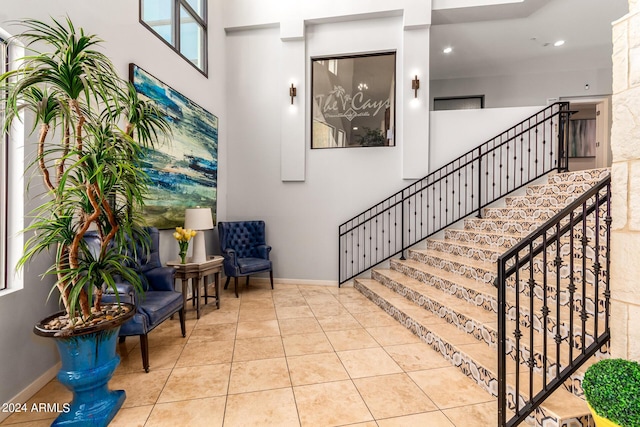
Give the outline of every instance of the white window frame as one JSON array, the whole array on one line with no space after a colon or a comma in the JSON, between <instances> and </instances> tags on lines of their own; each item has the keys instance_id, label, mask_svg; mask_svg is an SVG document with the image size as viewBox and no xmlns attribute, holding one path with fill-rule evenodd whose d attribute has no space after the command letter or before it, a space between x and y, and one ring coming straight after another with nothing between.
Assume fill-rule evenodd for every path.
<instances>
[{"instance_id":1,"label":"white window frame","mask_svg":"<svg viewBox=\"0 0 640 427\"><path fill-rule=\"evenodd\" d=\"M144 21L143 17L144 7L144 0L139 0L139 22L170 47L179 55L206 77L208 77L208 26L207 22L208 10L208 0L202 0L202 17L193 9L187 0L170 0L172 3L172 14L170 20L165 23L171 26L171 41L168 41L153 28L153 23ZM198 44L197 48L200 52L201 58L201 68L181 52L181 33L180 29L181 21L180 11L182 7L192 20L199 26L202 33L200 38L197 42Z\"/></svg>"},{"instance_id":2,"label":"white window frame","mask_svg":"<svg viewBox=\"0 0 640 427\"><path fill-rule=\"evenodd\" d=\"M24 159L25 133L24 116L21 112L19 117L14 120L7 136L0 141L0 168L2 175L0 182L0 250L0 284L0 297L23 288L23 280L22 273L17 270L17 264L22 254L24 241L22 231L24 227L24 207L25 203L24 190ZM16 39L12 39L9 34L0 28L0 38L11 41L8 44L8 67L12 69L20 65L14 58L22 58L25 53L24 48Z\"/></svg>"}]
</instances>

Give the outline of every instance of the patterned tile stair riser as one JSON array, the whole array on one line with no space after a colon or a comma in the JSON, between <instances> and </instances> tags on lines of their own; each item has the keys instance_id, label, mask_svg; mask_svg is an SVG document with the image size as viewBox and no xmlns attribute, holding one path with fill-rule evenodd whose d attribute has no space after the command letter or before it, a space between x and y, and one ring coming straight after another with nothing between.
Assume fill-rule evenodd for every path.
<instances>
[{"instance_id":1,"label":"patterned tile stair riser","mask_svg":"<svg viewBox=\"0 0 640 427\"><path fill-rule=\"evenodd\" d=\"M387 275L383 271L376 270L372 271L372 278L396 293L423 308L437 315L462 331L475 337L478 341L486 343L490 347L495 348L497 344L496 330L470 318L420 293L421 283L417 282L411 286L406 282L397 281L392 278L393 272ZM547 324L549 343L553 339L556 329L556 320L552 317L548 317ZM544 357L542 353L534 350L534 357L536 363L534 367L535 372L541 373ZM520 346L520 356L522 360L528 359L530 354L530 346L527 341L523 340ZM520 318L521 327L526 328L530 327L530 317L527 310L522 310ZM516 348L515 342L511 337L507 337L508 354L515 360L514 348ZM553 376L556 368L555 361L548 359L545 364L548 375ZM539 333L542 329L543 319L536 315L534 319L534 330ZM561 331L564 347L566 347L568 329L567 325L561 325ZM577 348L582 339L581 330L576 330L573 339ZM509 316L511 320L515 319L515 307L509 306ZM594 341L591 334L586 334L587 345Z\"/></svg>"},{"instance_id":2,"label":"patterned tile stair riser","mask_svg":"<svg viewBox=\"0 0 640 427\"><path fill-rule=\"evenodd\" d=\"M408 314L399 309L365 285L363 285L363 280L356 279L353 286L400 323L416 335L433 349L441 354L443 358L458 368L492 396L497 396L497 382L495 374L490 369L476 361L473 357L467 354L445 340L437 334L430 330L428 325L424 325ZM576 418L568 418L561 420L541 406L536 409L527 419L528 425L545 426L557 426L588 427L589 415ZM515 390L513 386L507 386L507 399L512 409Z\"/></svg>"},{"instance_id":3,"label":"patterned tile stair riser","mask_svg":"<svg viewBox=\"0 0 640 427\"><path fill-rule=\"evenodd\" d=\"M445 241L455 241L470 245L483 246L505 250L518 243L520 239L518 237L501 234L487 233L478 232L467 230L446 229L444 237L445 237Z\"/></svg>"},{"instance_id":4,"label":"patterned tile stair riser","mask_svg":"<svg viewBox=\"0 0 640 427\"><path fill-rule=\"evenodd\" d=\"M483 218L466 218L462 229L445 229L444 239L428 239L421 249L410 250L408 260L391 259L389 270L372 270L370 279L355 279L355 287L494 396L498 393L493 363L485 356L474 354L474 345L455 346L446 333L465 335L486 349L496 348L497 337L495 315L497 308L495 283L498 257L556 214L559 210L610 172L605 169L548 176L548 184L534 185L527 188L524 196L505 197L506 208L494 207L484 209ZM594 315L602 322L604 314L602 303L596 309L593 296L595 277L593 268L596 258L604 265L606 223L600 213L598 236L595 231L596 222L593 214L586 222L584 231L581 223L573 227L573 243L567 235L560 238L560 254L563 259L558 278L553 262L556 246L551 247L546 261L540 256L520 272L519 283L512 277L507 280L507 318L518 321L520 333L507 332L507 364L523 363L539 375L544 369L549 377L555 376L558 365L565 366L569 343L569 322L574 323L571 340L575 349L593 341ZM583 402L581 384L583 371L582 367L552 395L547 406L543 403L527 420L528 424L539 426L588 426L591 419ZM561 360L555 361L555 334L559 328ZM546 316L542 315L542 299L545 295L552 312ZM515 309L515 287L522 295L519 314ZM587 315L583 332L574 325L580 325L583 304ZM512 408L516 393L513 386L508 386L508 399ZM583 254L582 234L588 238L584 261L577 254ZM603 293L602 279L607 272L600 270L598 292ZM541 350L545 342L553 348L546 357ZM574 293L567 290L570 277L576 285ZM532 313L528 296L532 292L534 296ZM522 406L527 392L521 391L519 398ZM573 415L559 415L554 413L565 409ZM556 287L559 279L561 289L557 296ZM534 280L532 285L528 283L532 273ZM559 296L560 307L554 303Z\"/></svg>"},{"instance_id":5,"label":"patterned tile stair riser","mask_svg":"<svg viewBox=\"0 0 640 427\"><path fill-rule=\"evenodd\" d=\"M418 255L410 257L415 263L391 260L391 268L409 277L436 287L447 293L455 295L477 305L481 305L487 309L495 312L497 305L495 301L495 292L478 299L478 293L461 286L456 282L444 280L431 273L428 268L422 268L426 265L435 266L438 271L445 271L460 275L461 277L474 279L484 283L493 285L496 277L495 272L489 270L461 264L448 262L444 260L434 260L412 251L411 253ZM584 297L588 314L593 315L594 299L590 296L593 292L593 275L589 270L585 284L588 294ZM556 281L555 275L549 274L547 278L547 298L554 302ZM561 280L562 290L560 294L561 305L569 307L570 294L566 287L568 280ZM537 280L534 289L534 294L540 302L544 298L543 279L534 275ZM528 274L521 278L519 289L522 294L528 297L530 293L530 287L528 283ZM578 313L581 308L583 298L580 291L573 294L574 308ZM574 272L574 283L578 284L581 290L582 278L580 272ZM514 290L515 280L512 276L506 284ZM601 296L604 291L604 285L600 283L599 290ZM567 279L569 275L568 271L564 276L560 279ZM605 272L601 271L601 279L604 279ZM603 307L599 307L599 313L603 314Z\"/></svg>"}]
</instances>

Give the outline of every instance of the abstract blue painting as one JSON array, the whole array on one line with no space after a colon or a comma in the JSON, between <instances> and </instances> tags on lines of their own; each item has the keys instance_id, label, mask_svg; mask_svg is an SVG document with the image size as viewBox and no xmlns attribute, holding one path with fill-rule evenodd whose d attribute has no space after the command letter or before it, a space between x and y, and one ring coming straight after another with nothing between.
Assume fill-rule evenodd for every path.
<instances>
[{"instance_id":1,"label":"abstract blue painting","mask_svg":"<svg viewBox=\"0 0 640 427\"><path fill-rule=\"evenodd\" d=\"M139 93L145 98L153 100L160 109L164 112L173 132L169 140L146 150L146 157L143 167L150 177L149 198L146 202L144 214L148 224L161 229L167 229L184 225L184 209L198 206L211 208L216 221L218 138L218 118L136 65L130 63L130 79Z\"/></svg>"}]
</instances>

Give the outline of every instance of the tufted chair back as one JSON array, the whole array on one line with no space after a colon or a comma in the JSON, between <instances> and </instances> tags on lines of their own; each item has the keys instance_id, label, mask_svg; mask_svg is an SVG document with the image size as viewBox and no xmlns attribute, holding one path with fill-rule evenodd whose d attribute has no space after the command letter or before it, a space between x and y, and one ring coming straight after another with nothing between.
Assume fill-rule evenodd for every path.
<instances>
[{"instance_id":1,"label":"tufted chair back","mask_svg":"<svg viewBox=\"0 0 640 427\"><path fill-rule=\"evenodd\" d=\"M226 222L219 226L219 237L222 250L229 249L235 250L237 258L255 258L260 257L257 250L258 245L266 245L265 234L265 221L257 220L259 221L248 221Z\"/></svg>"}]
</instances>

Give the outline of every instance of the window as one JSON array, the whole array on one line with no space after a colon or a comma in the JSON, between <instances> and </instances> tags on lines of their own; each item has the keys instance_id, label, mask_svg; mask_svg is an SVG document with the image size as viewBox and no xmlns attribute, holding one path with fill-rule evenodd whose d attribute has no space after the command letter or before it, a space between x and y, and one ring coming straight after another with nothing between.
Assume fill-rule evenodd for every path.
<instances>
[{"instance_id":1,"label":"window","mask_svg":"<svg viewBox=\"0 0 640 427\"><path fill-rule=\"evenodd\" d=\"M187 60L206 76L208 71L207 48L207 0L139 0L140 10L140 22L176 51L181 56Z\"/></svg>"},{"instance_id":2,"label":"window","mask_svg":"<svg viewBox=\"0 0 640 427\"><path fill-rule=\"evenodd\" d=\"M8 136L0 132L0 169L0 262L0 290L7 289L7 267L8 263L7 250L7 196L8 170L7 166L8 150ZM8 71L8 45L4 40L0 38L0 75ZM0 124L4 123L4 108L0 108Z\"/></svg>"},{"instance_id":3,"label":"window","mask_svg":"<svg viewBox=\"0 0 640 427\"><path fill-rule=\"evenodd\" d=\"M24 227L24 157L25 136L24 112L20 112L20 117L13 120L10 131L5 135L0 131L0 296L23 288L23 276L15 269L22 253L24 241L22 231ZM24 48L17 40L9 42L9 35L0 27L0 74L20 65L14 58L22 58L25 54ZM4 122L3 113L4 109L0 107L0 122ZM5 96L1 93L0 102Z\"/></svg>"},{"instance_id":4,"label":"window","mask_svg":"<svg viewBox=\"0 0 640 427\"><path fill-rule=\"evenodd\" d=\"M449 110L474 109L480 109L484 108L484 95L479 95L475 96L448 97L434 98L434 111Z\"/></svg>"}]
</instances>

